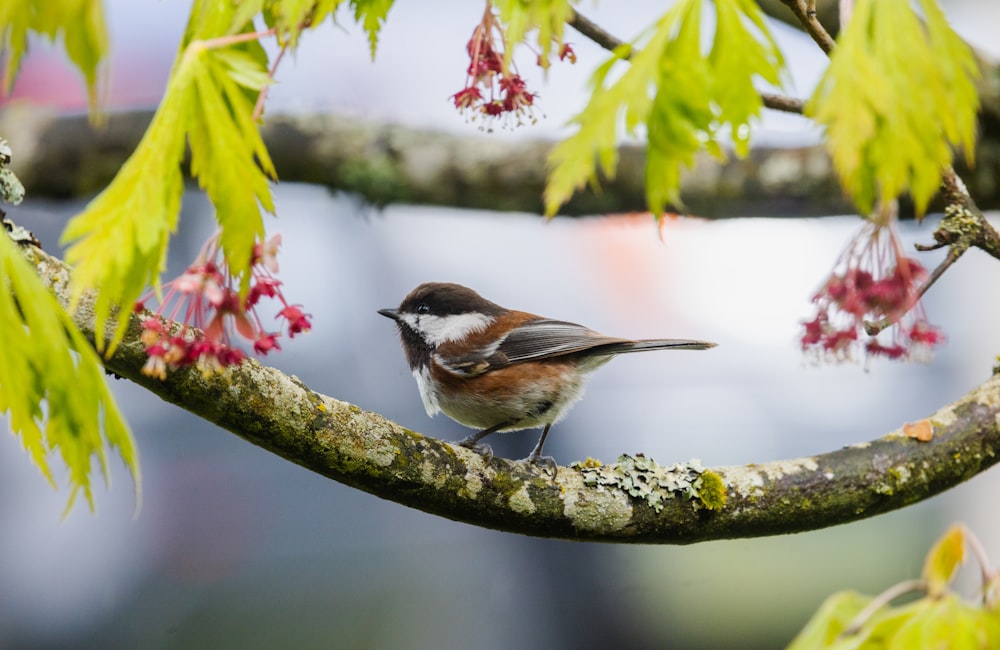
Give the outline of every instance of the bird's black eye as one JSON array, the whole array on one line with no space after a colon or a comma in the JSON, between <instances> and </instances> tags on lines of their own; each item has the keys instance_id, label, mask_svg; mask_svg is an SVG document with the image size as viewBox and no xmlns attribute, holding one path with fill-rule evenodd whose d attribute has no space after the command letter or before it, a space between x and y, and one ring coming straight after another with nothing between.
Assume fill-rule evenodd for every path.
<instances>
[{"instance_id":1,"label":"bird's black eye","mask_svg":"<svg viewBox=\"0 0 1000 650\"><path fill-rule=\"evenodd\" d=\"M421 314L426 314L430 312L430 306L426 303L419 303L416 308L416 313Z\"/></svg>"}]
</instances>

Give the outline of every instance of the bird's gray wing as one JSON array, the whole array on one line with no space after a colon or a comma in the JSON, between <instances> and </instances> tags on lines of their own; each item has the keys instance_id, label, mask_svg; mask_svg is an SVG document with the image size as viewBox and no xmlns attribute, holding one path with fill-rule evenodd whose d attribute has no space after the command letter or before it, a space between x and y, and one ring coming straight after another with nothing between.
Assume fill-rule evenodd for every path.
<instances>
[{"instance_id":1,"label":"bird's gray wing","mask_svg":"<svg viewBox=\"0 0 1000 650\"><path fill-rule=\"evenodd\" d=\"M634 343L625 339L607 337L575 323L548 319L538 319L527 322L511 331L502 341L460 356L437 355L437 360L446 368L454 373L467 376L480 374L522 362L540 360L593 350L596 355L604 351L609 353L620 352L623 347Z\"/></svg>"},{"instance_id":2,"label":"bird's gray wing","mask_svg":"<svg viewBox=\"0 0 1000 650\"><path fill-rule=\"evenodd\" d=\"M578 324L564 321L545 319L530 321L512 331L497 348L497 353L505 355L509 363L515 363L532 360L539 360L587 351L617 344L630 344L629 340L605 336Z\"/></svg>"}]
</instances>

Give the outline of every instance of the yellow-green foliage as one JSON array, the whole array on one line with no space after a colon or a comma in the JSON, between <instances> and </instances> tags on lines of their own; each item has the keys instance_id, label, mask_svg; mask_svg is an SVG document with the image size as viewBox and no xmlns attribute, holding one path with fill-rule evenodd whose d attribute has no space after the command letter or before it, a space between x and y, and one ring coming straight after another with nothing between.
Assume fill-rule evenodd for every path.
<instances>
[{"instance_id":1,"label":"yellow-green foliage","mask_svg":"<svg viewBox=\"0 0 1000 650\"><path fill-rule=\"evenodd\" d=\"M63 234L67 260L76 267L73 278L74 303L88 290L96 290L95 325L98 350L105 348L104 330L120 305L126 314L148 284L156 285L165 263L169 236L176 227L184 185L181 167L187 146L191 153L191 171L214 205L229 268L243 276L245 290L254 244L264 233L262 210L274 212L269 181L276 175L253 116L259 93L270 83L267 57L254 32L257 17L276 30L279 42L294 46L302 32L326 19L342 4L342 0L247 0L239 2L195 0L162 102L141 142L108 187L71 220ZM11 425L45 475L53 480L45 460L50 450L57 449L68 466L74 497L81 488L91 501L90 470L94 454L105 468L102 438L118 449L135 476L138 471L131 437L107 391L98 358L5 236L0 238L0 263L6 283L0 289L0 325L8 339L0 349L0 410L9 411ZM5 78L8 88L27 47L27 36L32 33L63 40L68 54L86 78L93 103L98 64L107 52L107 38L99 0L3 0L0 4L0 45L6 60ZM348 0L354 16L368 35L372 48L393 0ZM120 319L107 349L111 352L124 334L127 319Z\"/></svg>"},{"instance_id":2,"label":"yellow-green foliage","mask_svg":"<svg viewBox=\"0 0 1000 650\"><path fill-rule=\"evenodd\" d=\"M531 30L537 30L536 40L539 64L544 68L549 67L553 45L562 45L565 23L573 16L573 9L569 0L494 0L494 5L506 30L506 39L511 46L505 49L505 64L509 65L514 44L521 42Z\"/></svg>"},{"instance_id":3,"label":"yellow-green foliage","mask_svg":"<svg viewBox=\"0 0 1000 650\"><path fill-rule=\"evenodd\" d=\"M586 108L573 119L578 131L555 147L548 160L551 169L545 192L546 213L552 215L585 183L597 184L597 172L613 178L617 164L617 147L622 136L647 136L646 190L647 204L657 216L668 203L680 204L680 175L682 167L693 165L695 154L704 148L721 156L717 138L722 132L730 135L740 156L746 152L750 133L749 120L759 114L763 102L752 84L756 78L778 86L784 62L755 2L748 0L715 0L716 31L707 57L702 52L702 0L679 0L652 28L647 39L637 39L641 49L623 45L593 74L593 94ZM617 78L611 74L620 64L628 66Z\"/></svg>"},{"instance_id":4,"label":"yellow-green foliage","mask_svg":"<svg viewBox=\"0 0 1000 650\"><path fill-rule=\"evenodd\" d=\"M50 451L57 450L68 469L71 491L67 510L81 490L93 508L90 469L95 456L107 478L105 444L117 448L138 485L139 467L132 437L105 383L103 366L88 342L5 233L0 233L0 331L4 331L4 343L0 347L0 412L8 415L11 428L50 483L55 484L48 460Z\"/></svg>"},{"instance_id":5,"label":"yellow-green foliage","mask_svg":"<svg viewBox=\"0 0 1000 650\"><path fill-rule=\"evenodd\" d=\"M375 58L379 33L393 4L393 0L349 0L352 8L355 21L359 23L367 34L372 59Z\"/></svg>"},{"instance_id":6,"label":"yellow-green foliage","mask_svg":"<svg viewBox=\"0 0 1000 650\"><path fill-rule=\"evenodd\" d=\"M1000 613L994 600L996 596L995 585L983 585L986 602L968 602L947 589L963 558L967 532L962 526L954 526L941 538L927 556L921 583L901 584L902 589L892 588L886 594L897 595L913 590L924 591L924 597L901 606L892 606L879 597L879 601L852 591L839 592L829 597L790 645L789 650L833 649L842 650L889 648L912 650L951 648L986 649L1000 647ZM982 574L994 582L996 578L991 572Z\"/></svg>"},{"instance_id":7,"label":"yellow-green foliage","mask_svg":"<svg viewBox=\"0 0 1000 650\"><path fill-rule=\"evenodd\" d=\"M76 267L74 295L77 300L84 290L101 287L96 307L97 331L103 331L115 305L132 305L147 285L157 283L165 262L169 236L176 227L183 184L181 169L186 143L191 150L191 172L212 201L222 233L221 241L230 269L243 275L245 289L255 240L263 239L264 229L261 211L274 212L269 183L276 175L252 114L259 93L269 82L266 53L254 37L248 34L256 11L266 11L266 18L281 30L283 41L295 44L308 16L318 22L340 4L330 1L308 6L297 0L278 2L221 3L199 0L194 3L183 41L163 99L143 139L110 185L67 225L62 241L69 244L66 259ZM386 0L350 2L374 45L380 24L392 3ZM124 333L125 322L120 320L110 345L112 351Z\"/></svg>"},{"instance_id":8,"label":"yellow-green foliage","mask_svg":"<svg viewBox=\"0 0 1000 650\"><path fill-rule=\"evenodd\" d=\"M240 43L223 47L209 47L202 39L208 37L211 28L228 19L207 8L192 15L186 39L172 71L165 96L141 142L108 187L66 226L62 240L70 244L65 257L74 267L74 296L77 300L84 290L100 288L96 306L96 331L102 332L114 306L133 304L147 285L156 283L165 263L169 235L176 227L183 184L181 168L186 142L191 148L191 171L213 202L222 231L222 246L233 269L248 270L255 238L263 238L264 228L258 205L273 212L268 177L275 173L259 132L251 117L256 95L268 82L265 57L258 43ZM126 321L121 318L110 346L112 350L123 335ZM105 342L98 336L99 350Z\"/></svg>"},{"instance_id":9,"label":"yellow-green foliage","mask_svg":"<svg viewBox=\"0 0 1000 650\"><path fill-rule=\"evenodd\" d=\"M70 495L66 508L67 512L81 490L92 509L91 467L95 456L107 481L108 475L105 446L116 447L133 477L138 504L140 489L138 460L132 437L105 382L102 364L89 343L19 251L14 238L23 245L37 243L31 233L19 227L13 227L9 237L6 230L0 231L0 331L4 331L4 343L0 347L0 414L6 414L11 428L47 480L55 486L55 480L49 465L50 454L57 451L69 472ZM0 202L20 203L25 189L8 166L14 155L5 141L0 140Z\"/></svg>"},{"instance_id":10,"label":"yellow-green foliage","mask_svg":"<svg viewBox=\"0 0 1000 650\"><path fill-rule=\"evenodd\" d=\"M97 77L98 67L108 50L108 40L101 0L3 0L0 4L0 51L5 55L6 61L3 73L4 85L1 92L9 92L23 57L27 51L29 34L43 35L52 41L62 40L68 56L84 76L92 110L97 106Z\"/></svg>"},{"instance_id":11,"label":"yellow-green foliage","mask_svg":"<svg viewBox=\"0 0 1000 650\"><path fill-rule=\"evenodd\" d=\"M828 69L807 106L807 114L826 127L828 148L843 185L863 213L870 213L876 200L888 201L907 191L912 196L919 212L923 212L940 184L942 170L952 163L952 147L962 147L969 162L973 158L978 98L974 82L979 72L971 51L951 29L934 0L918 0L925 19L918 18L909 0L856 0L851 18L840 35Z\"/></svg>"}]
</instances>

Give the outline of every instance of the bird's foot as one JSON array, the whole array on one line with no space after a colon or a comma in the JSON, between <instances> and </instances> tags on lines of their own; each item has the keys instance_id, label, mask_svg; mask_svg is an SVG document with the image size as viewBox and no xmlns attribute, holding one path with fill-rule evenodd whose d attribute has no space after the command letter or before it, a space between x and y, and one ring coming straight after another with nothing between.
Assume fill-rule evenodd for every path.
<instances>
[{"instance_id":1,"label":"bird's foot","mask_svg":"<svg viewBox=\"0 0 1000 650\"><path fill-rule=\"evenodd\" d=\"M553 476L555 476L557 472L557 464L553 456L543 456L539 453L533 452L522 461L524 462L541 467L545 471Z\"/></svg>"},{"instance_id":2,"label":"bird's foot","mask_svg":"<svg viewBox=\"0 0 1000 650\"><path fill-rule=\"evenodd\" d=\"M466 438L456 443L460 446L467 448L483 456L486 461L492 460L494 454L491 446L487 444L478 444L478 438L474 435Z\"/></svg>"}]
</instances>

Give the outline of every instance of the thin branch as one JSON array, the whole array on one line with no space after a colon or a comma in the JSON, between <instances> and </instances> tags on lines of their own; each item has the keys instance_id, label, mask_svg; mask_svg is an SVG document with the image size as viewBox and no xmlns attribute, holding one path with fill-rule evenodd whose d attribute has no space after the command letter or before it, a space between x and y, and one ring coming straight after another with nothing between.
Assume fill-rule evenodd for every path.
<instances>
[{"instance_id":1,"label":"thin branch","mask_svg":"<svg viewBox=\"0 0 1000 650\"><path fill-rule=\"evenodd\" d=\"M943 175L940 191L946 203L944 216L933 236L937 244L918 246L918 250L928 250L947 246L959 256L973 246L1000 260L1000 235L984 216L961 179L950 166Z\"/></svg>"},{"instance_id":2,"label":"thin branch","mask_svg":"<svg viewBox=\"0 0 1000 650\"><path fill-rule=\"evenodd\" d=\"M963 526L963 534L965 541L968 545L976 559L980 570L981 590L984 600L989 604L989 590L998 573L993 567L984 546L971 529Z\"/></svg>"},{"instance_id":3,"label":"thin branch","mask_svg":"<svg viewBox=\"0 0 1000 650\"><path fill-rule=\"evenodd\" d=\"M578 12L574 11L573 15L567 23L581 34L607 50L613 51L626 43L612 35L595 23ZM625 53L624 58L630 58L630 53Z\"/></svg>"},{"instance_id":4,"label":"thin branch","mask_svg":"<svg viewBox=\"0 0 1000 650\"><path fill-rule=\"evenodd\" d=\"M946 270L958 260L967 248L963 248L959 246L951 246L945 258L928 276L914 294L911 304L915 305L943 274ZM863 324L865 332L870 336L876 336L881 332L890 327L900 320L906 312L892 317L886 317L876 321L865 321ZM914 246L919 250L926 251L942 247L944 243L932 246L922 246L918 244Z\"/></svg>"},{"instance_id":5,"label":"thin branch","mask_svg":"<svg viewBox=\"0 0 1000 650\"><path fill-rule=\"evenodd\" d=\"M196 370L174 372L163 382L141 374L144 359L138 319L134 316L124 341L106 363L107 369L283 458L348 485L421 510L476 525L528 535L613 542L684 544L713 539L761 536L817 529L870 517L928 498L964 481L1000 461L1000 378L992 378L955 403L944 407L927 419L935 434L930 442L918 442L897 430L868 443L800 459L710 470L724 482L727 500L717 510L696 509L696 502L680 496L653 503L610 485L587 485L584 471L560 466L553 477L534 466L498 458L488 459L469 450L413 432L374 413L312 391L300 381L252 360L208 378ZM65 305L71 268L31 245L22 250ZM85 296L73 318L92 337L92 297Z\"/></svg>"},{"instance_id":6,"label":"thin branch","mask_svg":"<svg viewBox=\"0 0 1000 650\"><path fill-rule=\"evenodd\" d=\"M258 122L262 116L264 111L264 107L272 84L268 84L263 87L258 96L252 116L253 122ZM281 46L268 73L269 80L273 83L277 69L288 49L289 44L284 42Z\"/></svg>"},{"instance_id":7,"label":"thin branch","mask_svg":"<svg viewBox=\"0 0 1000 650\"><path fill-rule=\"evenodd\" d=\"M926 591L926 584L924 580L918 579L912 579L895 584L874 598L854 617L841 634L841 638L855 634L866 624L877 611L899 597L912 592Z\"/></svg>"},{"instance_id":8,"label":"thin branch","mask_svg":"<svg viewBox=\"0 0 1000 650\"><path fill-rule=\"evenodd\" d=\"M943 173L940 191L946 202L944 216L934 234L935 243L927 245L915 244L917 251L930 251L948 246L948 255L929 275L918 290L913 305L917 302L936 281L970 248L975 247L1000 260L1000 235L987 220L962 181L953 168L949 167ZM868 335L874 336L890 327L905 314L900 314L895 317L887 317L875 322L864 322L864 329Z\"/></svg>"},{"instance_id":9,"label":"thin branch","mask_svg":"<svg viewBox=\"0 0 1000 650\"><path fill-rule=\"evenodd\" d=\"M760 93L764 106L770 109L785 112L799 114L803 114L805 104L804 100L787 96L769 93Z\"/></svg>"},{"instance_id":10,"label":"thin branch","mask_svg":"<svg viewBox=\"0 0 1000 650\"><path fill-rule=\"evenodd\" d=\"M940 190L946 202L945 219L934 236L938 242L954 238L956 242L948 242L953 246L959 244L977 247L995 258L1000 259L1000 236L985 217L962 180L950 166L944 173ZM948 229L944 229L947 224Z\"/></svg>"},{"instance_id":11,"label":"thin branch","mask_svg":"<svg viewBox=\"0 0 1000 650\"><path fill-rule=\"evenodd\" d=\"M276 27L264 31L229 35L193 42L191 45L198 48L207 49L215 49L246 42L260 40L269 36L273 36L277 31Z\"/></svg>"},{"instance_id":12,"label":"thin branch","mask_svg":"<svg viewBox=\"0 0 1000 650\"><path fill-rule=\"evenodd\" d=\"M803 0L781 0L784 4L790 8L806 31L826 54L830 55L837 45L834 40L819 21L814 3Z\"/></svg>"},{"instance_id":13,"label":"thin branch","mask_svg":"<svg viewBox=\"0 0 1000 650\"><path fill-rule=\"evenodd\" d=\"M817 18L832 37L836 38L840 30L840 0L818 0L811 3L817 14ZM790 26L802 30L803 26L796 16L788 11L788 5L787 0L757 0L757 3L765 14Z\"/></svg>"}]
</instances>

